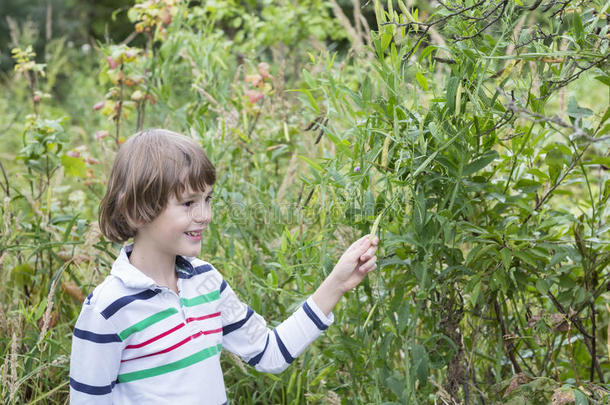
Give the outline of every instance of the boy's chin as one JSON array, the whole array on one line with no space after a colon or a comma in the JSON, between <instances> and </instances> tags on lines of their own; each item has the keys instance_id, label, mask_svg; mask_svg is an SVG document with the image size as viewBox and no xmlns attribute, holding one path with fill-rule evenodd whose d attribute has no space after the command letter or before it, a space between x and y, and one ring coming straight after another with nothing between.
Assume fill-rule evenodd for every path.
<instances>
[{"instance_id":1,"label":"boy's chin","mask_svg":"<svg viewBox=\"0 0 610 405\"><path fill-rule=\"evenodd\" d=\"M194 257L199 255L201 251L201 246L197 246L199 247L194 247L186 249L183 249L182 252L179 253L180 255L190 257Z\"/></svg>"}]
</instances>

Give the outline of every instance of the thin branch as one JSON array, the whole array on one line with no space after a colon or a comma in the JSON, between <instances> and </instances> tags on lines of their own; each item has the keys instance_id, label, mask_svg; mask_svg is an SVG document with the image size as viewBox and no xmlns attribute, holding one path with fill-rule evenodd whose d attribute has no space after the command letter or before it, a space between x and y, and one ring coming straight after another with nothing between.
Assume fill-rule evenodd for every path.
<instances>
[{"instance_id":1,"label":"thin branch","mask_svg":"<svg viewBox=\"0 0 610 405\"><path fill-rule=\"evenodd\" d=\"M502 4L502 8L499 13L497 17L496 17L490 21L483 27L474 34L466 36L458 37L454 37L454 42L458 42L464 40L473 38L479 35L484 31L490 26L495 23L501 19L506 8L506 6L508 2L508 0L504 0L501 4Z\"/></svg>"},{"instance_id":2,"label":"thin branch","mask_svg":"<svg viewBox=\"0 0 610 405\"><path fill-rule=\"evenodd\" d=\"M120 44L121 45L128 45L139 33L136 31L134 31L128 35Z\"/></svg>"},{"instance_id":3,"label":"thin branch","mask_svg":"<svg viewBox=\"0 0 610 405\"><path fill-rule=\"evenodd\" d=\"M583 73L591 69L596 66L601 64L605 61L610 58L610 53L606 53L606 55L589 64L588 66L582 67L578 65L580 69L577 73L575 73L564 79L555 81L549 81L555 85L548 89L545 96L549 94L558 89L567 85L579 77Z\"/></svg>"},{"instance_id":4,"label":"thin branch","mask_svg":"<svg viewBox=\"0 0 610 405\"><path fill-rule=\"evenodd\" d=\"M434 56L436 57L431 58L435 61L442 63L451 64L455 64L457 63L456 60L452 59L438 57Z\"/></svg>"},{"instance_id":5,"label":"thin branch","mask_svg":"<svg viewBox=\"0 0 610 405\"><path fill-rule=\"evenodd\" d=\"M592 354L595 352L591 346L590 340L592 340L592 336L587 333L582 322L579 318L568 313L565 309L553 294L549 291L547 294L555 306L579 331L584 337L583 341L587 349L592 356L592 362L594 362L595 370L597 371L599 379L603 384L604 380L602 371L597 358Z\"/></svg>"},{"instance_id":6,"label":"thin branch","mask_svg":"<svg viewBox=\"0 0 610 405\"><path fill-rule=\"evenodd\" d=\"M6 196L10 198L10 186L9 182L8 177L4 168L1 161L0 162L0 169L2 172L6 185L7 186L0 184L4 190L6 194Z\"/></svg>"},{"instance_id":7,"label":"thin branch","mask_svg":"<svg viewBox=\"0 0 610 405\"><path fill-rule=\"evenodd\" d=\"M120 89L118 107L117 106L115 129L115 145L118 147L120 143L120 124L123 106L124 90L124 81L123 79L124 63L121 63L120 69L119 84Z\"/></svg>"},{"instance_id":8,"label":"thin branch","mask_svg":"<svg viewBox=\"0 0 610 405\"><path fill-rule=\"evenodd\" d=\"M500 119L498 123L495 126L481 134L477 134L478 137L484 136L501 127L505 125L511 121L514 116L514 112L508 109L507 109ZM507 115L511 115L509 116L507 118Z\"/></svg>"},{"instance_id":9,"label":"thin branch","mask_svg":"<svg viewBox=\"0 0 610 405\"><path fill-rule=\"evenodd\" d=\"M514 346L511 340L505 338L508 334L500 306L498 303L497 298L493 303L494 310L496 314L497 320L500 324L504 345L506 348L508 356L513 366L515 373L520 373L521 369L514 354Z\"/></svg>"}]
</instances>

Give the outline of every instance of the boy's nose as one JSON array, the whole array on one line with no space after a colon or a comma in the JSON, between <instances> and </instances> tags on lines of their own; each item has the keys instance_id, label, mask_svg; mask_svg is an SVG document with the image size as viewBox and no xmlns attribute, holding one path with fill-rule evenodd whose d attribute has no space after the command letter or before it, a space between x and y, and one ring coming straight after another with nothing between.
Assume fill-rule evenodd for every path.
<instances>
[{"instance_id":1,"label":"boy's nose","mask_svg":"<svg viewBox=\"0 0 610 405\"><path fill-rule=\"evenodd\" d=\"M194 210L192 210L192 220L197 223L206 224L208 224L211 220L212 215L211 208L207 207L203 204L204 205L200 205L196 206Z\"/></svg>"}]
</instances>

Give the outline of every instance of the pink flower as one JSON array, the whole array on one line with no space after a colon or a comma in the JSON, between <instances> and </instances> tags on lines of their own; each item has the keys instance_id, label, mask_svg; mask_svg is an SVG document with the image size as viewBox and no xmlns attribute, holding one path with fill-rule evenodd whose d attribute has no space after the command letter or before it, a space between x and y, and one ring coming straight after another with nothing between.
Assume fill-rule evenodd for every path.
<instances>
[{"instance_id":1,"label":"pink flower","mask_svg":"<svg viewBox=\"0 0 610 405\"><path fill-rule=\"evenodd\" d=\"M111 69L115 69L118 65L120 63L110 56L109 55L106 59Z\"/></svg>"},{"instance_id":2,"label":"pink flower","mask_svg":"<svg viewBox=\"0 0 610 405\"><path fill-rule=\"evenodd\" d=\"M93 110L96 111L100 110L101 109L105 106L106 101L100 101L93 106Z\"/></svg>"},{"instance_id":3,"label":"pink flower","mask_svg":"<svg viewBox=\"0 0 610 405\"><path fill-rule=\"evenodd\" d=\"M100 141L105 138L109 136L109 132L105 130L99 130L101 131L97 131L94 136L97 141Z\"/></svg>"},{"instance_id":4,"label":"pink flower","mask_svg":"<svg viewBox=\"0 0 610 405\"><path fill-rule=\"evenodd\" d=\"M271 76L269 73L269 71L270 67L268 63L262 62L257 65L259 74L265 79L269 79Z\"/></svg>"},{"instance_id":5,"label":"pink flower","mask_svg":"<svg viewBox=\"0 0 610 405\"><path fill-rule=\"evenodd\" d=\"M259 74L256 74L252 75L246 75L245 79L245 83L249 83L253 85L251 86L257 87L261 85L262 85L263 78Z\"/></svg>"},{"instance_id":6,"label":"pink flower","mask_svg":"<svg viewBox=\"0 0 610 405\"><path fill-rule=\"evenodd\" d=\"M75 150L71 150L67 152L66 151L66 155L71 157L78 158L80 157L80 152L79 152Z\"/></svg>"},{"instance_id":7,"label":"pink flower","mask_svg":"<svg viewBox=\"0 0 610 405\"><path fill-rule=\"evenodd\" d=\"M248 97L249 101L253 104L257 103L259 101L263 98L263 94L259 91L255 90L247 90L245 93L246 97Z\"/></svg>"}]
</instances>

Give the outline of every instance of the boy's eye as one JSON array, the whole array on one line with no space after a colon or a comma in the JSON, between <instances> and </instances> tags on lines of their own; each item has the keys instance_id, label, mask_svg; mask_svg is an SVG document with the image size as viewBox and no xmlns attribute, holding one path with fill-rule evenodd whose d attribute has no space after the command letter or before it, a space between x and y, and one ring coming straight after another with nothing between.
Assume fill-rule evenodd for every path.
<instances>
[{"instance_id":1,"label":"boy's eye","mask_svg":"<svg viewBox=\"0 0 610 405\"><path fill-rule=\"evenodd\" d=\"M193 201L187 201L183 203L184 206L189 207L193 204Z\"/></svg>"},{"instance_id":2,"label":"boy's eye","mask_svg":"<svg viewBox=\"0 0 610 405\"><path fill-rule=\"evenodd\" d=\"M212 196L208 196L206 199L207 202L210 202L212 200Z\"/></svg>"}]
</instances>

